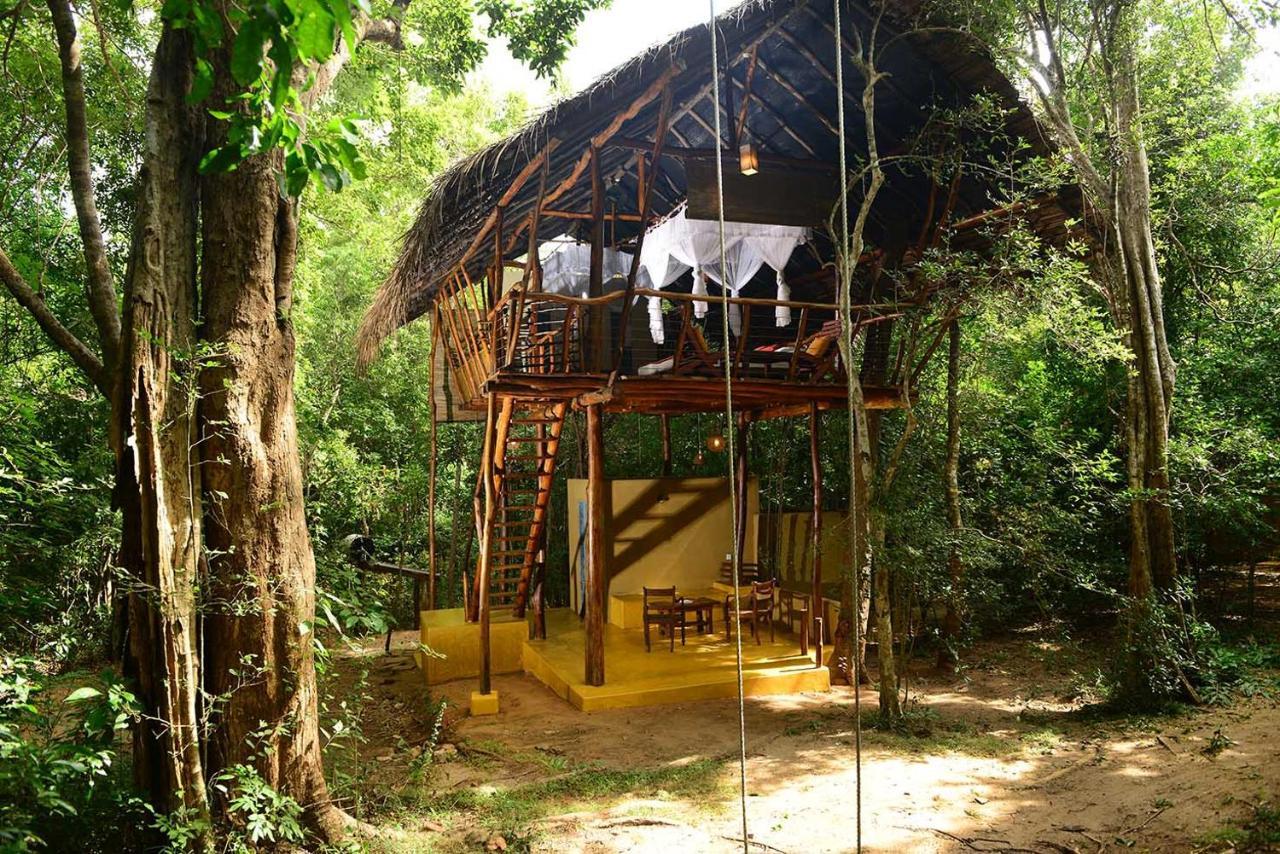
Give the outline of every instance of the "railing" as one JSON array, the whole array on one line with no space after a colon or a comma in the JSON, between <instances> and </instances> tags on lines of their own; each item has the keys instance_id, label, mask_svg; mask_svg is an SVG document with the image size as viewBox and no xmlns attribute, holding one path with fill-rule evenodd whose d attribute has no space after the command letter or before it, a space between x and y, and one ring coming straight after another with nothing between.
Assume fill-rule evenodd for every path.
<instances>
[{"instance_id":1,"label":"railing","mask_svg":"<svg viewBox=\"0 0 1280 854\"><path fill-rule=\"evenodd\" d=\"M632 292L641 303L628 312L622 311L626 293L619 290L599 297L583 298L512 288L488 313L456 305L442 319L460 385L472 400L482 393L485 382L499 372L536 375L605 374L617 368L623 375L649 377L673 375L723 377L726 359L734 379L763 379L805 384L835 384L845 379L836 343L838 308L835 304L740 297L728 298L729 311L738 315L726 342L723 333L721 297L642 289ZM645 301L655 296L676 309L663 311L663 344L652 342ZM892 305L857 306L860 325L895 316ZM791 310L791 322L779 328L774 313L782 306ZM706 303L706 317L696 318L695 303Z\"/></svg>"}]
</instances>

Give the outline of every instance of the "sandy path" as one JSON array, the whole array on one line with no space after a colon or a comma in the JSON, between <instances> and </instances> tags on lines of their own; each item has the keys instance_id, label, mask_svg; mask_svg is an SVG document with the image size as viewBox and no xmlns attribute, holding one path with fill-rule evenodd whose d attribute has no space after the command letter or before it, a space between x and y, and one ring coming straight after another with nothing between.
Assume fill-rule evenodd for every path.
<instances>
[{"instance_id":1,"label":"sandy path","mask_svg":"<svg viewBox=\"0 0 1280 854\"><path fill-rule=\"evenodd\" d=\"M868 733L863 752L863 840L868 851L1190 851L1196 838L1244 814L1248 799L1280 793L1280 706L1258 699L1227 710L1197 712L1128 729L1118 722L1082 723L1066 716L1071 703L1053 697L1062 680L1027 641L1007 641L974 651L979 665L964 676L916 680L921 704L935 710L933 737L919 741ZM738 850L737 755L736 705L728 700L586 714L576 710L527 676L497 678L504 713L491 719L450 715L450 737L463 744L489 744L498 756L535 751L614 769L670 767L705 759L721 762L721 787L694 803L659 792L597 804L535 823L537 851L648 851L713 852ZM853 694L847 687L828 694L750 699L748 703L748 819L753 840L784 852L849 851L854 846L856 766L852 727ZM367 715L366 732L379 776L403 783L402 756L387 756L386 744L425 739L425 717L406 722L404 711L424 694L419 674L404 667L406 652L390 658L371 655L373 705L388 713ZM517 761L494 761L481 766L454 761L441 764L427 785L437 792L455 787L524 785L550 772ZM469 829L459 821L445 831L408 839L400 850L446 850L461 847ZM464 709L470 682L449 684L436 691L457 709ZM1234 743L1212 756L1204 752L1218 729ZM865 708L874 708L874 695L863 692Z\"/></svg>"}]
</instances>

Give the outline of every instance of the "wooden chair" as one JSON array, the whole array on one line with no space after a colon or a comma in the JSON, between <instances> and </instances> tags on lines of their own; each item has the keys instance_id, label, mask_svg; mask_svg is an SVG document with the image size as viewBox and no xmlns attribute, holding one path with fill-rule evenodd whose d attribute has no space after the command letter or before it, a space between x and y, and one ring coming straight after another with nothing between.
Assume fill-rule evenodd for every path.
<instances>
[{"instance_id":1,"label":"wooden chair","mask_svg":"<svg viewBox=\"0 0 1280 854\"><path fill-rule=\"evenodd\" d=\"M685 642L685 629L682 611L677 607L678 601L675 587L663 588L653 588L643 587L643 626L646 651L651 653L651 643L650 626L666 627L670 641L670 651L674 652L675 629L680 628L682 647Z\"/></svg>"},{"instance_id":2,"label":"wooden chair","mask_svg":"<svg viewBox=\"0 0 1280 854\"><path fill-rule=\"evenodd\" d=\"M739 601L738 616L739 630L742 623L750 621L753 638L760 644L760 628L762 623L767 622L769 626L771 642L776 638L774 611L777 601L777 582L773 580L751 582L751 592L746 596L748 608L743 608ZM734 620L734 594L730 594L725 598L724 615L727 637L731 639Z\"/></svg>"},{"instance_id":3,"label":"wooden chair","mask_svg":"<svg viewBox=\"0 0 1280 854\"><path fill-rule=\"evenodd\" d=\"M743 562L739 567L739 581L742 586L758 581L760 577L760 564ZM720 569L720 582L727 585L732 585L732 561L722 561Z\"/></svg>"}]
</instances>

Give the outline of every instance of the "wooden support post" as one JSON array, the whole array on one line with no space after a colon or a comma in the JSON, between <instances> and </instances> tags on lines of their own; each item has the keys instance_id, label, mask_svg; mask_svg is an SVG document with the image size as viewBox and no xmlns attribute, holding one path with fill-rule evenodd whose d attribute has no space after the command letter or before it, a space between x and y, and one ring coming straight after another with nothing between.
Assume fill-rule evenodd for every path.
<instances>
[{"instance_id":1,"label":"wooden support post","mask_svg":"<svg viewBox=\"0 0 1280 854\"><path fill-rule=\"evenodd\" d=\"M672 459L671 438L669 416L663 413L660 417L661 440L662 450L662 462L661 477L670 477L672 473Z\"/></svg>"},{"instance_id":2,"label":"wooden support post","mask_svg":"<svg viewBox=\"0 0 1280 854\"><path fill-rule=\"evenodd\" d=\"M479 669L479 689L481 694L491 694L490 608L489 603L489 579L492 556L492 538L497 499L495 494L493 474L496 432L497 400L496 395L488 394L487 399L486 432L484 452L481 466L484 497L484 519L481 533L480 560L477 572L477 597L479 628L480 662Z\"/></svg>"},{"instance_id":3,"label":"wooden support post","mask_svg":"<svg viewBox=\"0 0 1280 854\"><path fill-rule=\"evenodd\" d=\"M822 582L821 542L822 520L823 483L820 453L820 422L821 414L816 403L810 405L810 443L812 482L812 507L811 528L813 563L811 585L811 595L813 606L809 612L815 621L819 618L823 593Z\"/></svg>"},{"instance_id":4,"label":"wooden support post","mask_svg":"<svg viewBox=\"0 0 1280 854\"><path fill-rule=\"evenodd\" d=\"M815 630L814 639L814 643L816 651L816 667L822 667L824 656L824 618L821 616L817 616L814 621ZM816 613L821 614L824 609L820 601L815 609Z\"/></svg>"},{"instance_id":5,"label":"wooden support post","mask_svg":"<svg viewBox=\"0 0 1280 854\"><path fill-rule=\"evenodd\" d=\"M748 454L749 435L751 420L748 414L743 413L738 416L738 430L734 476L736 481L736 495L737 505L735 509L736 540L738 565L741 566L744 558L747 514Z\"/></svg>"},{"instance_id":6,"label":"wooden support post","mask_svg":"<svg viewBox=\"0 0 1280 854\"><path fill-rule=\"evenodd\" d=\"M810 611L809 607L802 605L800 610L801 614L800 627L800 655L808 655L809 649L809 641L810 633L809 626L810 622L809 617Z\"/></svg>"},{"instance_id":7,"label":"wooden support post","mask_svg":"<svg viewBox=\"0 0 1280 854\"><path fill-rule=\"evenodd\" d=\"M588 296L594 298L603 296L604 228L604 191L599 161L600 155L599 149L592 148L590 163L591 203L590 264ZM590 349L585 360L588 371L597 372L603 370L608 308L604 305L593 305L590 310L588 345Z\"/></svg>"},{"instance_id":8,"label":"wooden support post","mask_svg":"<svg viewBox=\"0 0 1280 854\"><path fill-rule=\"evenodd\" d=\"M585 604L585 683L596 687L604 684L604 645L605 571L604 490L608 487L604 477L604 457L602 411L600 404L586 406L586 422L588 461L587 505L587 584Z\"/></svg>"},{"instance_id":9,"label":"wooden support post","mask_svg":"<svg viewBox=\"0 0 1280 854\"><path fill-rule=\"evenodd\" d=\"M667 134L673 95L668 87L664 92L659 112L652 155L653 169L646 179L643 173L644 154L640 159L641 166L639 180L641 185L642 201L640 208L641 229L636 239L624 297L615 356L612 363L610 385L616 378L624 359L631 311L646 230L644 226L648 219L650 211L649 203L653 195L653 180L662 172L661 157Z\"/></svg>"},{"instance_id":10,"label":"wooden support post","mask_svg":"<svg viewBox=\"0 0 1280 854\"><path fill-rule=\"evenodd\" d=\"M500 205L495 210L496 214L494 232L494 254L493 271L489 291L489 301L486 308L491 311L498 303L502 296L503 260L503 245L502 241L505 215L505 207ZM496 355L496 342L493 342L494 350Z\"/></svg>"},{"instance_id":11,"label":"wooden support post","mask_svg":"<svg viewBox=\"0 0 1280 854\"><path fill-rule=\"evenodd\" d=\"M432 313L430 330L431 342L428 371L429 423L429 437L430 453L428 473L428 551L427 610L434 610L436 606L437 584L436 496L438 443L437 410L435 391L435 365L437 350L442 340L439 327L439 311L437 307ZM419 628L421 606L420 591L415 591L414 627Z\"/></svg>"}]
</instances>

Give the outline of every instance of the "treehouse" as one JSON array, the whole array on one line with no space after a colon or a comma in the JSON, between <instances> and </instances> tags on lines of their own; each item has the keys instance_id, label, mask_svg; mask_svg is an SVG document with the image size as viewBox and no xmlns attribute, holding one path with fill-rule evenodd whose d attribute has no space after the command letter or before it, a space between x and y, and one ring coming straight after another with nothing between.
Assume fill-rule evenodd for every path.
<instances>
[{"instance_id":1,"label":"treehouse","mask_svg":"<svg viewBox=\"0 0 1280 854\"><path fill-rule=\"evenodd\" d=\"M726 629L753 632L743 647L746 692L821 690L829 683L819 650L831 631L821 569L822 472L816 457L820 412L848 406L849 367L841 357L840 335L859 339L861 400L872 410L907 406L916 374L891 333L951 286L924 273L923 259L941 243L980 254L1000 225L1016 218L1041 234L1061 239L1071 224L1071 206L1060 192L1015 201L1002 194L1002 169L1051 152L1010 83L963 37L910 26L910 3L841 2L844 32L837 34L832 6L823 0L751 0L717 20L718 74L713 71L711 29L697 26L631 60L513 135L454 165L434 184L361 330L362 359L396 328L426 315L438 338L434 391L442 420L483 419L486 425L476 502L480 555L462 609L424 614L430 681L478 675L473 712L497 710L490 673L526 669L583 709L735 694L736 668ZM636 412L662 419L687 413L724 413L728 404L742 426L765 418L802 417L809 421L813 452L812 546L804 589L753 590L755 495L740 441L731 491L723 481L606 482L602 416ZM548 514L562 428L570 411L585 411L589 476L569 484L572 571L572 608L546 611L543 601ZM848 312L838 306L839 197L846 185L851 220L869 183L867 127L873 127L885 181L867 219ZM872 55L879 73L871 122L863 113L863 55ZM838 79L842 79L849 172L842 178ZM737 591L719 571L727 554L745 569ZM955 151L978 143L983 167L967 169ZM931 353L942 333L921 337L911 351ZM956 118L981 105L981 131Z\"/></svg>"}]
</instances>

